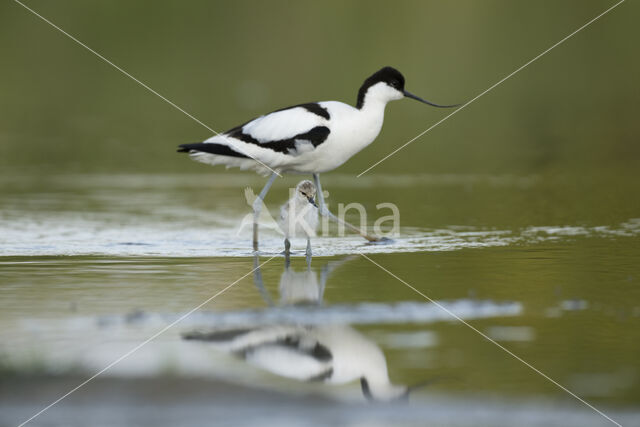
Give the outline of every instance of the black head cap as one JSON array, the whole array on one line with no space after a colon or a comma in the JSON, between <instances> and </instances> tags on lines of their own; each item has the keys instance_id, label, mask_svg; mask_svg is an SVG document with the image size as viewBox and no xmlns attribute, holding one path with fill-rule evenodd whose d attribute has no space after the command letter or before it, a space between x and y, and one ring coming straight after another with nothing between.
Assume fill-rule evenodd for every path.
<instances>
[{"instance_id":1,"label":"black head cap","mask_svg":"<svg viewBox=\"0 0 640 427\"><path fill-rule=\"evenodd\" d=\"M356 108L361 109L364 103L364 98L368 89L372 86L380 82L384 82L402 92L404 90L405 80L403 75L397 70L389 66L386 66L367 78L359 89Z\"/></svg>"}]
</instances>

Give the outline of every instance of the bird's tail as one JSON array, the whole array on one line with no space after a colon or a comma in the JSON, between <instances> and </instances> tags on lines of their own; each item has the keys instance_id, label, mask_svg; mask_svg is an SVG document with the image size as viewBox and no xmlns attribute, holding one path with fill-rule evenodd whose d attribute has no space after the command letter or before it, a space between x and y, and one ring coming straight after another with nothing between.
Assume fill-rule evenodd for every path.
<instances>
[{"instance_id":1,"label":"bird's tail","mask_svg":"<svg viewBox=\"0 0 640 427\"><path fill-rule=\"evenodd\" d=\"M233 157L246 158L250 157L239 152L234 150L230 147L224 144L199 142L197 143L181 144L176 152L184 152L189 153L193 151L226 156Z\"/></svg>"}]
</instances>

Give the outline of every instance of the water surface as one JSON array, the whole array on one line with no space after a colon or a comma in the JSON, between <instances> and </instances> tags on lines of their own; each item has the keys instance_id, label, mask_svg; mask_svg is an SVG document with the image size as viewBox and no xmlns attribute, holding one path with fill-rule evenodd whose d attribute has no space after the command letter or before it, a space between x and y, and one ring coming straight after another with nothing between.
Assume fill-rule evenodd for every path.
<instances>
[{"instance_id":1,"label":"water surface","mask_svg":"<svg viewBox=\"0 0 640 427\"><path fill-rule=\"evenodd\" d=\"M316 254L309 270L303 256L304 242L296 242L290 267L285 266L279 234L265 230L258 276L250 249L248 231L237 231L248 211L239 182L259 187L261 181L249 175L164 176L146 175L83 176L58 175L46 180L4 178L0 249L0 326L3 406L1 422L12 426L169 325L176 324L103 374L96 385L41 416L41 423L74 424L74 414L87 413L111 425L151 419L149 413L95 393L99 390L120 390L141 404L156 405L159 399L167 399L167 419L189 411L196 425L211 413L224 414L230 424L253 422L268 407L280 415L271 422L300 425L311 410L314 422L350 424L379 422L412 425L512 425L514 418L522 425L606 425L606 420L452 317L451 312L623 424L638 424L640 318L638 216L633 216L634 202L592 209L576 221L577 205L541 205L542 196L554 192L578 199L571 185L548 177L478 176L408 176L396 181L370 178L359 182L337 176L326 179L333 200L358 200L375 211L375 205L391 194L402 212L401 232L392 244L371 246L354 237L325 236L313 241ZM272 351L286 349L329 336L352 338L335 341L328 347L337 364L338 354L352 354L357 365L381 357L390 384L401 387L439 378L431 386L411 393L409 407L385 404L368 406L356 374L343 373L343 381L303 381L291 377L290 370L309 362L297 352L273 359L255 351L259 344ZM232 340L185 340L185 336L222 336L236 330L251 331L252 351L238 349ZM500 198L503 210L519 214L494 216L495 206L471 209L474 200ZM250 403L254 410L228 410L226 391ZM274 188L272 211L286 198L287 180ZM429 297L423 297L363 257L362 253ZM361 342L367 351L340 350L345 343ZM231 287L188 316L184 316L233 282ZM124 414L120 421L106 415L110 410ZM423 195L424 204L412 203L414 193ZM139 377L149 385L130 388ZM450 215L439 214L443 204ZM11 394L15 386L25 394Z\"/></svg>"}]
</instances>

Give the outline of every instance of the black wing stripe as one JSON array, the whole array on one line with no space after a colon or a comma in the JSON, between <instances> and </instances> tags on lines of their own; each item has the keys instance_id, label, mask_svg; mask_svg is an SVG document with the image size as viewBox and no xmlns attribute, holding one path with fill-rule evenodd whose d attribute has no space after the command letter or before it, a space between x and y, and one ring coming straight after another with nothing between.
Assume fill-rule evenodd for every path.
<instances>
[{"instance_id":1,"label":"black wing stripe","mask_svg":"<svg viewBox=\"0 0 640 427\"><path fill-rule=\"evenodd\" d=\"M309 103L307 104L303 104L300 106L304 108L308 111L326 119L326 120L330 120L330 114L328 110L317 103Z\"/></svg>"},{"instance_id":2,"label":"black wing stripe","mask_svg":"<svg viewBox=\"0 0 640 427\"><path fill-rule=\"evenodd\" d=\"M317 375L311 377L307 379L307 381L312 382L320 382L328 380L333 374L333 368L328 368L328 369L324 371Z\"/></svg>"},{"instance_id":3,"label":"black wing stripe","mask_svg":"<svg viewBox=\"0 0 640 427\"><path fill-rule=\"evenodd\" d=\"M276 344L289 348L299 353L308 355L321 362L327 362L331 361L333 357L331 351L325 346L316 341L315 345L311 348L305 348L301 346L300 337L298 336L288 336L283 339L276 341Z\"/></svg>"},{"instance_id":4,"label":"black wing stripe","mask_svg":"<svg viewBox=\"0 0 640 427\"><path fill-rule=\"evenodd\" d=\"M330 114L328 110L317 103L307 103L288 107L273 111L272 113L279 112L299 107L305 108L308 111L319 116L324 118L328 120L330 119ZM266 117L261 115L260 117L254 118L223 133L223 135L229 135L243 129L242 128L246 125L250 123L259 118Z\"/></svg>"},{"instance_id":5,"label":"black wing stripe","mask_svg":"<svg viewBox=\"0 0 640 427\"><path fill-rule=\"evenodd\" d=\"M330 133L330 129L325 126L317 126L305 133L297 135L291 138L267 142L262 143L250 135L243 132L242 128L236 128L233 132L228 134L228 136L241 140L244 142L253 144L270 149L273 151L288 154L296 151L296 146L295 144L297 140L303 140L311 142L314 147L318 146L326 140Z\"/></svg>"},{"instance_id":6,"label":"black wing stripe","mask_svg":"<svg viewBox=\"0 0 640 427\"><path fill-rule=\"evenodd\" d=\"M278 112L287 110L300 107L306 109L307 111L322 117L327 120L330 120L330 115L329 111L316 102L310 103L300 104L288 107L274 111L274 112Z\"/></svg>"},{"instance_id":7,"label":"black wing stripe","mask_svg":"<svg viewBox=\"0 0 640 427\"><path fill-rule=\"evenodd\" d=\"M213 143L205 143L201 142L199 143L183 144L179 146L178 152L189 152L193 150L207 153L225 156L243 158L251 158L234 150L228 146L223 144Z\"/></svg>"},{"instance_id":8,"label":"black wing stripe","mask_svg":"<svg viewBox=\"0 0 640 427\"><path fill-rule=\"evenodd\" d=\"M253 331L254 330L246 328L242 329L234 329L206 332L195 331L183 334L182 338L186 340L194 340L205 341L218 342L231 341L240 336L245 335Z\"/></svg>"}]
</instances>

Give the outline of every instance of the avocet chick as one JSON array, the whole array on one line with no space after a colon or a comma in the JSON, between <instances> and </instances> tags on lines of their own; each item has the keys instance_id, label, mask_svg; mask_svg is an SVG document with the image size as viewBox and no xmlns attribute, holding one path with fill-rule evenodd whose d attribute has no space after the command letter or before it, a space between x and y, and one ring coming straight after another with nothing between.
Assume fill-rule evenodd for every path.
<instances>
[{"instance_id":1,"label":"avocet chick","mask_svg":"<svg viewBox=\"0 0 640 427\"><path fill-rule=\"evenodd\" d=\"M285 236L284 244L285 246L285 254L290 254L290 245L289 237L306 236L307 240L307 244L306 253L309 258L311 255L311 249L310 238L316 235L316 231L318 224L318 208L315 201L316 189L315 185L309 180L304 180L298 183L292 196L281 208L280 213L279 225Z\"/></svg>"}]
</instances>

